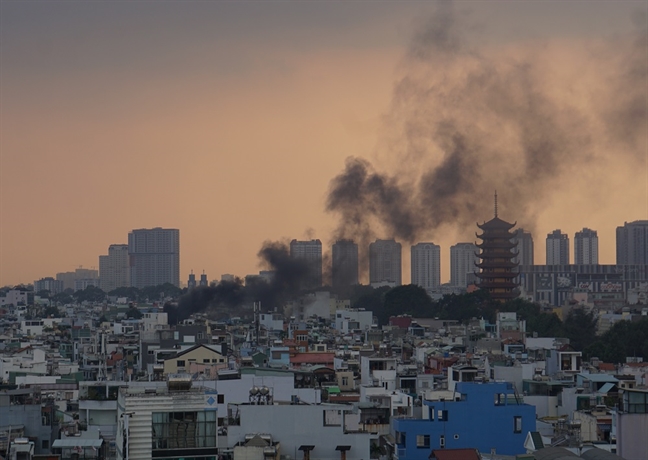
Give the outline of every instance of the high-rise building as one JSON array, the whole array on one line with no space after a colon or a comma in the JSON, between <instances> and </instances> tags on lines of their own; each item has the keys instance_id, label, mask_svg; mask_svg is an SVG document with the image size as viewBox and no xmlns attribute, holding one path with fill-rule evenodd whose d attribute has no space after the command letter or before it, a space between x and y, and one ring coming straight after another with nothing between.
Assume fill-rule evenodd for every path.
<instances>
[{"instance_id":1,"label":"high-rise building","mask_svg":"<svg viewBox=\"0 0 648 460\"><path fill-rule=\"evenodd\" d=\"M547 235L546 242L546 265L568 265L570 260L569 253L569 238L567 234L562 233L560 229L557 229Z\"/></svg>"},{"instance_id":2,"label":"high-rise building","mask_svg":"<svg viewBox=\"0 0 648 460\"><path fill-rule=\"evenodd\" d=\"M648 265L648 220L640 220L642 221L625 222L623 226L616 227L616 260L618 265Z\"/></svg>"},{"instance_id":3,"label":"high-rise building","mask_svg":"<svg viewBox=\"0 0 648 460\"><path fill-rule=\"evenodd\" d=\"M358 264L358 245L351 240L338 240L332 247L332 286L337 287L354 285L358 285L358 275L359 271Z\"/></svg>"},{"instance_id":4,"label":"high-rise building","mask_svg":"<svg viewBox=\"0 0 648 460\"><path fill-rule=\"evenodd\" d=\"M576 232L574 240L574 265L598 265L598 239L597 232L588 228L583 228L580 232Z\"/></svg>"},{"instance_id":5,"label":"high-rise building","mask_svg":"<svg viewBox=\"0 0 648 460\"><path fill-rule=\"evenodd\" d=\"M72 272L61 272L56 274L56 279L63 282L64 290L69 289L75 290L76 282L78 280L94 280L99 279L99 274L98 270L94 269L86 269L81 267Z\"/></svg>"},{"instance_id":6,"label":"high-rise building","mask_svg":"<svg viewBox=\"0 0 648 460\"><path fill-rule=\"evenodd\" d=\"M179 229L164 229L159 227L151 229L137 229L128 234L128 246L130 262L131 287L141 288L169 283L179 287L180 283Z\"/></svg>"},{"instance_id":7,"label":"high-rise building","mask_svg":"<svg viewBox=\"0 0 648 460\"><path fill-rule=\"evenodd\" d=\"M49 295L54 295L63 292L64 288L64 284L63 281L54 279L53 277L46 277L39 280L34 281L33 285L34 293L38 294L41 291L49 291Z\"/></svg>"},{"instance_id":8,"label":"high-rise building","mask_svg":"<svg viewBox=\"0 0 648 460\"><path fill-rule=\"evenodd\" d=\"M370 284L377 283L386 283L398 286L402 285L402 248L401 244L392 239L390 240L377 240L369 245L369 258L370 263L369 272Z\"/></svg>"},{"instance_id":9,"label":"high-rise building","mask_svg":"<svg viewBox=\"0 0 648 460\"><path fill-rule=\"evenodd\" d=\"M130 286L130 274L128 244L114 244L109 246L107 255L99 255L99 286L106 293L118 288Z\"/></svg>"},{"instance_id":10,"label":"high-rise building","mask_svg":"<svg viewBox=\"0 0 648 460\"><path fill-rule=\"evenodd\" d=\"M516 244L517 255L512 260L519 265L534 265L534 244L531 232L526 232L523 228L519 228L514 231L514 237L511 241Z\"/></svg>"},{"instance_id":11,"label":"high-rise building","mask_svg":"<svg viewBox=\"0 0 648 460\"><path fill-rule=\"evenodd\" d=\"M451 246L450 251L451 280L450 283L453 286L462 287L466 287L468 283L468 275L478 271L476 265L479 260L477 256L478 249L476 245L472 243L464 242Z\"/></svg>"},{"instance_id":12,"label":"high-rise building","mask_svg":"<svg viewBox=\"0 0 648 460\"><path fill-rule=\"evenodd\" d=\"M422 242L411 247L411 283L422 287L427 290L440 286L440 246L430 242Z\"/></svg>"},{"instance_id":13,"label":"high-rise building","mask_svg":"<svg viewBox=\"0 0 648 460\"><path fill-rule=\"evenodd\" d=\"M290 256L294 258L305 260L307 262L308 272L306 277L302 284L302 289L310 289L317 288L322 286L322 245L319 239L307 241L299 241L295 239L290 242Z\"/></svg>"}]
</instances>

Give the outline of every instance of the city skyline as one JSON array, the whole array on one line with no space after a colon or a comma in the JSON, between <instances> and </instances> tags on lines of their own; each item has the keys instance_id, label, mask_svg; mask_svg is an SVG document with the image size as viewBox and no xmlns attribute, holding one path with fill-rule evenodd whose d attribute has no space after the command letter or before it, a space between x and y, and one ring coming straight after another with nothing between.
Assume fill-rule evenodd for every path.
<instances>
[{"instance_id":1,"label":"city skyline","mask_svg":"<svg viewBox=\"0 0 648 460\"><path fill-rule=\"evenodd\" d=\"M326 212L331 180L339 175L348 157L367 158L376 172L393 171L398 185L408 182L411 171L442 165L451 145L431 145L427 136L404 139L400 131L412 118L409 102L398 99L408 78L430 70L415 59L429 58L425 32L436 24L436 5L406 4L247 3L151 4L147 2L96 2L87 6L76 2L4 2L2 7L0 194L0 286L27 283L81 266L99 268L98 259L110 244L126 244L126 234L134 228L181 228L181 280L193 269L217 279L221 273L249 274L259 271L258 251L265 240L320 239L327 252L337 239L353 238L362 248L367 245L354 235L339 234L339 208ZM545 162L519 155L507 163L493 152L534 138L484 137L490 148L466 141L488 161L472 168L476 180L458 182L461 193L447 208L461 211L456 221L442 214L445 206L430 210L442 224L417 229L415 240L405 241L379 221L372 237L395 238L405 246L430 240L441 247L441 282L449 281L449 247L459 241L474 241L475 223L491 219L491 208L482 204L498 189L502 216L535 235L535 264L544 264L543 236L558 227L571 237L584 226L598 231L600 264L614 264L616 227L648 217L645 112L620 127L605 125L610 109L628 109L613 103L645 100L645 87L629 85L614 69L626 69L634 54L628 46L646 26L634 2L595 3L565 2L484 3L458 4L448 24L479 25L452 36L472 48L503 77L518 78L507 70L506 61L535 59L553 72L546 86L538 87L540 113L553 114L556 106L570 115L572 138L559 128L557 139L568 147L554 149ZM483 122L486 130L529 114L493 118L492 99L481 99L470 118L460 111L449 114L466 130ZM535 175L521 176L516 166L529 162L543 178L535 188L519 188L518 183L538 181ZM460 53L450 69L457 72L477 64ZM438 128L433 110L414 104L415 112ZM409 254L403 250L403 280L409 279ZM472 156L457 165L468 171ZM502 174L491 174L491 164L503 168ZM589 106L592 91L601 105ZM521 127L533 131L541 122ZM525 89L513 84L511 94ZM532 143L519 152L533 151Z\"/></svg>"},{"instance_id":2,"label":"city skyline","mask_svg":"<svg viewBox=\"0 0 648 460\"><path fill-rule=\"evenodd\" d=\"M458 242L447 248L448 258L441 257L443 247L431 242L421 242L403 247L401 242L392 240L400 248L400 277L404 284L407 279L413 284L425 286L414 281L415 275L407 267L411 265L413 252L425 245L432 245L440 263L439 274L447 271L451 275L446 279L440 277L440 283L460 286L465 286L465 276L476 271L474 265L478 260L476 255L478 248L471 242ZM374 241L366 248L359 248L355 242L347 240L339 240L327 247L318 239L303 241L283 239L292 248L290 253L291 257L315 257L312 262L318 261L316 272L311 275L315 278L309 284L314 287L328 285L322 277L322 273L335 274L335 256L336 246L348 245L356 252L350 260L351 264L347 270L355 264L360 284L369 284L371 244L389 241L380 239ZM70 283L91 278L100 279L101 269L77 267L75 272L59 272L47 274L33 280L14 284L30 284L35 281L42 281L50 278L61 281L69 279L65 288L71 287ZM123 254L108 265L109 256L114 251L128 251L128 244L110 244L108 248L109 255L99 255L99 268L103 263L109 271L110 285L112 286L115 268L113 264L119 259L123 265ZM617 227L617 239L615 243L617 248L626 251L625 246L627 239L626 232L628 228L641 228L643 233L648 226L648 221L633 221ZM523 252L533 248L533 235L521 228L515 228L513 240L518 246L515 250ZM255 271L231 275L222 273L206 274L204 269L200 276L205 286L205 276L210 276L207 282L218 281L223 276L231 276L244 279L248 276L257 276ZM544 252L549 252L549 242L559 235L570 241L569 235L557 229L547 235ZM151 229L136 229L129 232L151 233L155 231L174 232L178 241L180 240L178 229L168 229L155 228ZM181 268L178 275L180 281L171 283L181 286L188 286L183 280L194 272L192 267L186 274ZM624 260L625 254L617 255L617 260L612 262L597 262L592 265L604 265L625 264ZM533 265L582 265L575 259L555 264L547 264L546 260L541 263L536 261ZM574 240L581 238L584 231L590 232L596 236L597 230L584 228L574 233ZM455 272L454 264L458 267L468 267L468 271ZM569 254L569 245L561 250L561 254ZM357 254L366 253L363 261ZM630 266L638 263L634 259L629 262ZM518 229L525 237L520 240ZM127 270L130 284L130 266ZM349 279L354 280L356 275L352 274ZM524 238L530 239L530 244L525 242ZM123 281L119 281L120 286L125 286ZM259 267L269 268L263 264ZM96 273L90 277L88 273ZM454 285L452 276L456 278ZM516 262L521 266L525 263ZM117 276L124 277L124 273ZM348 284L345 282L338 285Z\"/></svg>"}]
</instances>

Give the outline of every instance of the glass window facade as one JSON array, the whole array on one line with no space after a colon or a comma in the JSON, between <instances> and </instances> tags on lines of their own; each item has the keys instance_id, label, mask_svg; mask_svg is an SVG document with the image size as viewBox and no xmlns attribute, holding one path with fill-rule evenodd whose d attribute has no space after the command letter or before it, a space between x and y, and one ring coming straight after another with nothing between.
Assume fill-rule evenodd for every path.
<instances>
[{"instance_id":1,"label":"glass window facade","mask_svg":"<svg viewBox=\"0 0 648 460\"><path fill-rule=\"evenodd\" d=\"M196 448L211 447L216 447L217 417L217 411L201 411L199 412L157 412L152 414L152 421L153 435L152 440L154 449Z\"/></svg>"}]
</instances>

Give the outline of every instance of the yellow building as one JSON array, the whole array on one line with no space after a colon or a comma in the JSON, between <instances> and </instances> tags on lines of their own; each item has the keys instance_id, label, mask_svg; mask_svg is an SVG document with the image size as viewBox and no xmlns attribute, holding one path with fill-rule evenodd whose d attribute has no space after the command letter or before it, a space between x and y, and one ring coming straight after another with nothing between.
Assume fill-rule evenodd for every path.
<instances>
[{"instance_id":1,"label":"yellow building","mask_svg":"<svg viewBox=\"0 0 648 460\"><path fill-rule=\"evenodd\" d=\"M218 352L216 347L200 344L180 352L175 357L164 360L164 374L193 373L208 369L215 370L227 367L227 358Z\"/></svg>"}]
</instances>

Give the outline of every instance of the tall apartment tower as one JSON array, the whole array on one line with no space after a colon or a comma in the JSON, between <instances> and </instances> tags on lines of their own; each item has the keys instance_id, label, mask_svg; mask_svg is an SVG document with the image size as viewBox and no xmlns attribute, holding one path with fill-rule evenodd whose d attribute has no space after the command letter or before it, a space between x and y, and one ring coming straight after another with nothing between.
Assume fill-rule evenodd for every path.
<instances>
[{"instance_id":1,"label":"tall apartment tower","mask_svg":"<svg viewBox=\"0 0 648 460\"><path fill-rule=\"evenodd\" d=\"M433 289L440 286L440 246L430 242L422 242L411 247L411 283L422 287L427 290Z\"/></svg>"},{"instance_id":2,"label":"tall apartment tower","mask_svg":"<svg viewBox=\"0 0 648 460\"><path fill-rule=\"evenodd\" d=\"M515 236L512 240L512 242L517 244L516 248L517 254L512 260L518 265L534 265L534 244L531 232L527 232L522 228L518 228L513 232Z\"/></svg>"},{"instance_id":3,"label":"tall apartment tower","mask_svg":"<svg viewBox=\"0 0 648 460\"><path fill-rule=\"evenodd\" d=\"M575 234L574 243L574 264L579 265L598 265L598 238L597 231L586 228L584 228Z\"/></svg>"},{"instance_id":4,"label":"tall apartment tower","mask_svg":"<svg viewBox=\"0 0 648 460\"><path fill-rule=\"evenodd\" d=\"M128 249L130 261L130 272L131 286L139 289L149 286L154 286L169 283L179 287L180 283L179 229L164 229L159 227L151 229L136 229L128 234Z\"/></svg>"},{"instance_id":5,"label":"tall apartment tower","mask_svg":"<svg viewBox=\"0 0 648 460\"><path fill-rule=\"evenodd\" d=\"M642 221L625 222L623 226L616 227L616 263L622 265L648 265L648 220L640 220Z\"/></svg>"},{"instance_id":6,"label":"tall apartment tower","mask_svg":"<svg viewBox=\"0 0 648 460\"><path fill-rule=\"evenodd\" d=\"M351 240L338 240L332 247L332 286L334 287L354 285L358 285L358 274L359 270L358 253L358 245Z\"/></svg>"},{"instance_id":7,"label":"tall apartment tower","mask_svg":"<svg viewBox=\"0 0 648 460\"><path fill-rule=\"evenodd\" d=\"M320 240L300 241L293 239L290 244L290 256L294 258L302 259L306 261L308 266L309 271L308 275L302 284L302 289L310 289L317 288L322 286L322 244Z\"/></svg>"},{"instance_id":8,"label":"tall apartment tower","mask_svg":"<svg viewBox=\"0 0 648 460\"><path fill-rule=\"evenodd\" d=\"M568 265L570 260L569 253L569 238L567 234L562 233L560 229L557 229L547 235L546 244L546 265Z\"/></svg>"},{"instance_id":9,"label":"tall apartment tower","mask_svg":"<svg viewBox=\"0 0 648 460\"><path fill-rule=\"evenodd\" d=\"M118 288L130 286L130 278L129 253L127 244L114 244L109 246L107 255L103 255L99 256L99 284L101 289L106 293Z\"/></svg>"},{"instance_id":10,"label":"tall apartment tower","mask_svg":"<svg viewBox=\"0 0 648 460\"><path fill-rule=\"evenodd\" d=\"M370 263L369 272L370 284L375 283L389 283L398 286L402 285L402 248L401 244L392 239L390 240L377 240L369 245L369 255Z\"/></svg>"},{"instance_id":11,"label":"tall apartment tower","mask_svg":"<svg viewBox=\"0 0 648 460\"><path fill-rule=\"evenodd\" d=\"M477 256L478 250L477 246L473 243L464 242L451 246L450 251L451 280L450 282L451 286L466 287L468 283L468 275L477 272L478 270L476 266L479 260Z\"/></svg>"}]
</instances>

